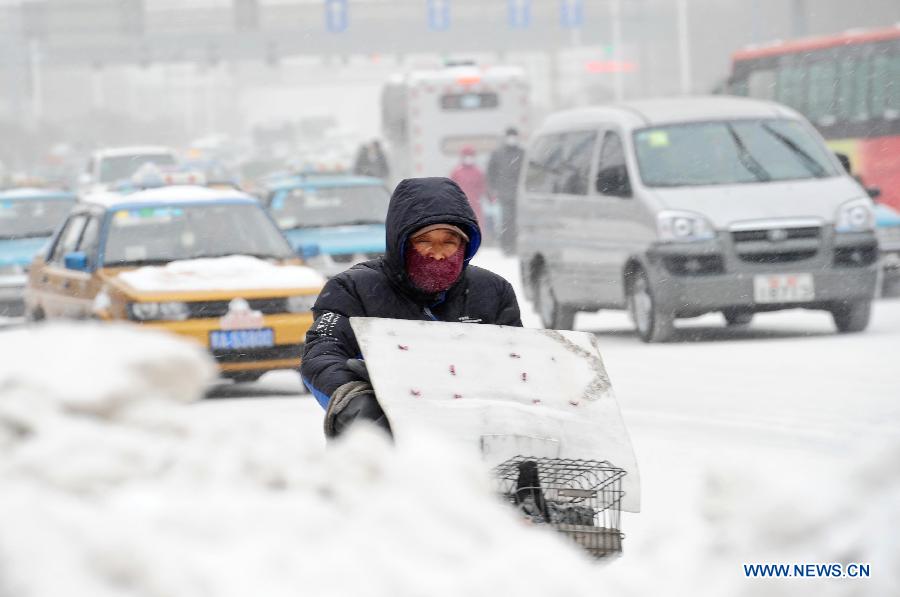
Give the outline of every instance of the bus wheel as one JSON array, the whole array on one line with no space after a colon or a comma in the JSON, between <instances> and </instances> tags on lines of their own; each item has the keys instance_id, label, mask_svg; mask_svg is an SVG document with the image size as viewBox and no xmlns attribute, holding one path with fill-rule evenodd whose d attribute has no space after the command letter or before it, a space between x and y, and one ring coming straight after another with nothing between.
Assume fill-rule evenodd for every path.
<instances>
[{"instance_id":1,"label":"bus wheel","mask_svg":"<svg viewBox=\"0 0 900 597\"><path fill-rule=\"evenodd\" d=\"M549 274L546 268L542 268L536 275L534 283L535 287L534 291L535 305L537 311L545 328L557 330L572 330L574 326L574 321L577 310L571 307L560 304L555 297L552 287Z\"/></svg>"},{"instance_id":2,"label":"bus wheel","mask_svg":"<svg viewBox=\"0 0 900 597\"><path fill-rule=\"evenodd\" d=\"M626 289L628 310L634 323L639 337L643 342L664 342L670 339L674 332L674 316L670 313L663 312L657 302L652 288L646 273L639 268L629 278Z\"/></svg>"}]
</instances>

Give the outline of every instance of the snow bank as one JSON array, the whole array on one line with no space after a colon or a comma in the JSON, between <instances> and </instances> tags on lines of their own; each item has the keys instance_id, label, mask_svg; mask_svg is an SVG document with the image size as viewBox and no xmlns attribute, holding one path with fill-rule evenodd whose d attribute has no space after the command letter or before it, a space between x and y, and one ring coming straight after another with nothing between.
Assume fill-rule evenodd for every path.
<instances>
[{"instance_id":1,"label":"snow bank","mask_svg":"<svg viewBox=\"0 0 900 597\"><path fill-rule=\"evenodd\" d=\"M803 594L824 597L900 595L900 544L895 537L900 520L900 442L891 443L865 442L854 452L835 460L810 461L806 467L796 468L778 462L738 468L725 460L690 475L671 474L658 485L686 492L692 507L686 510L645 511L646 537L625 546L632 549L607 572L604 581L611 594L630 597L657 594L744 597L791 597ZM746 578L743 564L799 564L841 564L862 563L870 565L870 578ZM654 576L646 576L647 567L654 569Z\"/></svg>"},{"instance_id":2,"label":"snow bank","mask_svg":"<svg viewBox=\"0 0 900 597\"><path fill-rule=\"evenodd\" d=\"M277 265L251 256L235 255L226 257L175 261L163 266L147 266L119 274L119 278L136 290L147 292L211 291L320 288L326 280L319 273L309 267L293 265Z\"/></svg>"},{"instance_id":3,"label":"snow bank","mask_svg":"<svg viewBox=\"0 0 900 597\"><path fill-rule=\"evenodd\" d=\"M396 450L375 431L363 428L325 452L320 435L296 441L277 420L204 421L188 403L201 396L213 370L204 352L171 337L126 327L68 326L19 330L0 335L5 360L0 371L0 530L0 595L33 596L84 595L232 596L261 595L419 595L590 594L593 568L582 554L551 534L530 530L492 497L481 464L471 455L454 452L426 437L416 441L416 449Z\"/></svg>"},{"instance_id":4,"label":"snow bank","mask_svg":"<svg viewBox=\"0 0 900 597\"><path fill-rule=\"evenodd\" d=\"M196 401L215 372L205 352L176 338L123 326L67 325L0 332L0 594L21 597L91 596L228 597L299 595L415 596L678 595L814 595L818 597L900 594L897 505L900 501L900 448L847 460L840 470L797 471L792 480L763 468L699 471L695 477L665 480L694 496L695 508L676 512L647 511L640 516L646 537L625 540L625 556L607 565L596 565L559 537L523 523L491 496L489 483L476 456L452 450L432 437L414 436L396 449L372 429L362 428L326 450L320 437L300 437L281 417L242 402L238 417L212 417ZM872 579L745 579L740 563L851 562L871 562Z\"/></svg>"}]
</instances>

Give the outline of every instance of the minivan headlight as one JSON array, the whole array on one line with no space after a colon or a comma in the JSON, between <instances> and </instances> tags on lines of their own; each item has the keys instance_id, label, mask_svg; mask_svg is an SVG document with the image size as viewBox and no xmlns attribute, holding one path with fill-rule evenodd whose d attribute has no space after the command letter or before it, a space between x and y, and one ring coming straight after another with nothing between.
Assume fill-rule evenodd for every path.
<instances>
[{"instance_id":1,"label":"minivan headlight","mask_svg":"<svg viewBox=\"0 0 900 597\"><path fill-rule=\"evenodd\" d=\"M871 201L867 198L859 198L844 203L839 207L835 219L835 230L840 233L853 232L864 232L874 230L875 222L874 212L871 205Z\"/></svg>"},{"instance_id":2,"label":"minivan headlight","mask_svg":"<svg viewBox=\"0 0 900 597\"><path fill-rule=\"evenodd\" d=\"M715 232L710 222L704 217L695 213L679 211L663 211L658 214L657 220L659 239L665 242L689 242L715 239Z\"/></svg>"},{"instance_id":3,"label":"minivan headlight","mask_svg":"<svg viewBox=\"0 0 900 597\"><path fill-rule=\"evenodd\" d=\"M318 297L317 293L310 295L300 295L288 297L286 302L287 310L292 313L310 312Z\"/></svg>"},{"instance_id":4,"label":"minivan headlight","mask_svg":"<svg viewBox=\"0 0 900 597\"><path fill-rule=\"evenodd\" d=\"M187 304L183 302L137 302L129 304L129 311L132 319L140 321L166 320L173 321L182 321L187 319L189 315L189 310Z\"/></svg>"}]
</instances>

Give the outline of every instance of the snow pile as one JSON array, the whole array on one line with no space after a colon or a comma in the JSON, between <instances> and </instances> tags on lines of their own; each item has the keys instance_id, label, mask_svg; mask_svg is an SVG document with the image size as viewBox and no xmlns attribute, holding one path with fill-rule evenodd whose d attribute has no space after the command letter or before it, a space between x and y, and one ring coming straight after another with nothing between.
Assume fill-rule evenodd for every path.
<instances>
[{"instance_id":1,"label":"snow pile","mask_svg":"<svg viewBox=\"0 0 900 597\"><path fill-rule=\"evenodd\" d=\"M317 271L305 266L276 264L250 256L234 255L225 257L174 261L162 266L147 266L119 274L119 279L138 291L149 292L216 291L275 289L304 289L321 287L325 280Z\"/></svg>"},{"instance_id":2,"label":"snow pile","mask_svg":"<svg viewBox=\"0 0 900 597\"><path fill-rule=\"evenodd\" d=\"M244 597L248 595L500 595L593 594L595 569L579 551L552 534L530 530L492 496L487 479L476 457L452 451L428 437L416 438L414 449L396 450L376 432L364 427L327 451L319 436L298 439L281 421L250 418L229 423L198 418L203 406L186 404L201 396L213 370L203 352L172 337L126 327L70 326L19 330L0 335L5 358L0 373L0 530L0 595L32 596L85 595L96 597L123 595Z\"/></svg>"},{"instance_id":3,"label":"snow pile","mask_svg":"<svg viewBox=\"0 0 900 597\"><path fill-rule=\"evenodd\" d=\"M900 525L900 442L864 444L857 451L826 466L812 461L806 469L781 470L778 464L737 469L725 461L702 472L692 481L673 477L668 483L689 492L696 507L687 511L645 512L650 518L647 536L625 548L633 548L607 573L605 582L616 595L632 596L658 594L662 587L671 595L787 597L797 595L813 595L819 597L900 595L900 545L895 536ZM842 564L845 573L850 563L870 564L870 578L746 578L743 564L800 564ZM646 576L647 568L654 569L655 578Z\"/></svg>"},{"instance_id":4,"label":"snow pile","mask_svg":"<svg viewBox=\"0 0 900 597\"><path fill-rule=\"evenodd\" d=\"M74 596L245 597L249 595L381 596L618 595L780 596L814 594L818 597L900 594L900 550L895 536L900 520L900 445L889 452L850 459L835 470L772 471L771 467L698 471L696 477L664 479L668 488L693 494L688 511L653 511L626 517L625 555L608 565L597 565L557 535L522 523L491 495L491 487L478 459L423 433L395 447L365 426L326 450L319 435L303 436L282 417L245 402L223 419L191 401L200 398L215 369L203 351L177 338L124 326L72 325L0 332L0 596ZM870 562L872 579L745 579L741 563L827 563Z\"/></svg>"}]
</instances>

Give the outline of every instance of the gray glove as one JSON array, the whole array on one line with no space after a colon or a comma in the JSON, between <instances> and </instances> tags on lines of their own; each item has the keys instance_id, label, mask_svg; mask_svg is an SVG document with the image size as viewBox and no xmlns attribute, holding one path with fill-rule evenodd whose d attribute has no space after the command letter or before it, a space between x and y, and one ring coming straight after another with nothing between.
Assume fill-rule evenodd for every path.
<instances>
[{"instance_id":1,"label":"gray glove","mask_svg":"<svg viewBox=\"0 0 900 597\"><path fill-rule=\"evenodd\" d=\"M368 382L360 381L353 381L342 385L332 394L325 417L324 426L324 431L327 438L337 437L358 420L368 420L392 436L389 421L378 403L372 386Z\"/></svg>"}]
</instances>

